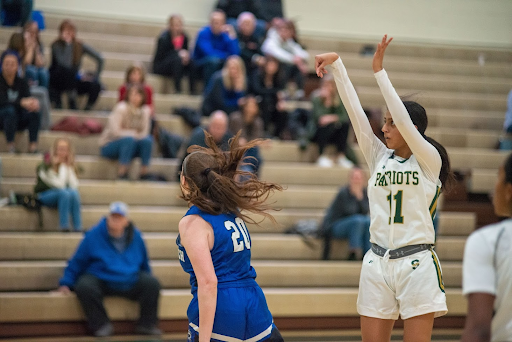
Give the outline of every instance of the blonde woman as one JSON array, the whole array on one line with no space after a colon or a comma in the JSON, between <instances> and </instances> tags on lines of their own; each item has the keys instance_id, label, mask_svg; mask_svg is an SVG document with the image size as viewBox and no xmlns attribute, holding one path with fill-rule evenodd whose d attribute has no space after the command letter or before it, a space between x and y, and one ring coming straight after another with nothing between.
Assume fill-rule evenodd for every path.
<instances>
[{"instance_id":1,"label":"blonde woman","mask_svg":"<svg viewBox=\"0 0 512 342\"><path fill-rule=\"evenodd\" d=\"M34 190L40 202L45 206L58 209L59 217L59 226L61 231L67 232L71 231L69 216L71 215L73 227L75 231L82 231L81 210L81 202L78 187L79 184L75 168L73 147L69 139L65 138L60 138L55 140L51 154L45 156L45 161L37 166L37 183Z\"/></svg>"},{"instance_id":2,"label":"blonde woman","mask_svg":"<svg viewBox=\"0 0 512 342\"><path fill-rule=\"evenodd\" d=\"M221 110L229 114L239 109L239 100L245 96L247 89L246 71L243 61L239 56L233 55L228 58L222 70L215 72L205 90L204 101L202 107L202 112L203 116L209 116L214 110Z\"/></svg>"}]
</instances>

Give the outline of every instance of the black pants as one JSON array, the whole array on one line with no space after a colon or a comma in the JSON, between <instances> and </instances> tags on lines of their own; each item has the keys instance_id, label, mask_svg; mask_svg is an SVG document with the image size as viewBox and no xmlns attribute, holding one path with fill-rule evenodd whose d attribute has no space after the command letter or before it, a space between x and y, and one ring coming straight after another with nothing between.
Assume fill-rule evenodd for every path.
<instances>
[{"instance_id":1,"label":"black pants","mask_svg":"<svg viewBox=\"0 0 512 342\"><path fill-rule=\"evenodd\" d=\"M297 86L297 89L304 90L305 77L304 76L297 66L293 64L281 64L283 69L284 69L284 73L286 81L287 82L293 81Z\"/></svg>"},{"instance_id":2,"label":"black pants","mask_svg":"<svg viewBox=\"0 0 512 342\"><path fill-rule=\"evenodd\" d=\"M76 72L74 69L70 69L59 66L52 66L49 71L50 73L50 90L49 88L50 99L58 109L62 107L62 102L61 97L63 92L76 92L77 95L82 95L86 94L88 97L86 108L90 109L94 105L98 98L101 90L101 85L98 80L84 81L76 78ZM76 109L75 98L69 98L69 109Z\"/></svg>"},{"instance_id":3,"label":"black pants","mask_svg":"<svg viewBox=\"0 0 512 342\"><path fill-rule=\"evenodd\" d=\"M350 127L348 122L341 123L332 123L326 126L318 127L311 141L317 143L319 147L319 153L322 154L326 146L330 144L335 145L337 152L341 153L345 153L347 142L349 127Z\"/></svg>"},{"instance_id":4,"label":"black pants","mask_svg":"<svg viewBox=\"0 0 512 342\"><path fill-rule=\"evenodd\" d=\"M183 77L188 73L189 81L189 88L190 94L195 94L195 85L197 76L194 69L192 60L190 60L188 65L183 65L180 57L176 55L177 56L170 56L157 64L153 65L153 73L163 76L173 78L174 80L175 87L177 94L182 92L181 82Z\"/></svg>"},{"instance_id":5,"label":"black pants","mask_svg":"<svg viewBox=\"0 0 512 342\"><path fill-rule=\"evenodd\" d=\"M28 128L29 134L29 141L32 143L37 142L40 125L41 117L39 112L29 112L22 108L17 107L13 105L6 105L0 109L0 128L3 128L7 142L10 143L14 142L15 135L16 131L21 131Z\"/></svg>"},{"instance_id":6,"label":"black pants","mask_svg":"<svg viewBox=\"0 0 512 342\"><path fill-rule=\"evenodd\" d=\"M147 273L141 272L137 283L129 291L122 291L114 290L108 287L105 282L90 274L84 274L78 280L75 286L74 290L81 304L87 318L90 329L94 332L110 321L103 305L103 300L104 296L119 296L138 301L140 305L140 316L138 322L138 326L151 327L156 325L158 321L157 314L160 291L160 285L158 279Z\"/></svg>"}]
</instances>

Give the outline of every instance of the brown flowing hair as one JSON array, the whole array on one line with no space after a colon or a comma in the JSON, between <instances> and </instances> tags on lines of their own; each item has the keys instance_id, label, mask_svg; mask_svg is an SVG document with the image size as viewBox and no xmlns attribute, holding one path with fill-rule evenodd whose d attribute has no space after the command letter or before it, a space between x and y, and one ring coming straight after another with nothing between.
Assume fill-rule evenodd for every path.
<instances>
[{"instance_id":1,"label":"brown flowing hair","mask_svg":"<svg viewBox=\"0 0 512 342\"><path fill-rule=\"evenodd\" d=\"M240 130L229 142L229 150L225 152L218 147L213 138L208 132L204 131L207 148L196 145L190 146L187 150L190 154L184 159L181 177L185 177L186 183L182 186L187 190L186 194L182 191L182 199L198 207L201 211L214 215L226 213L232 213L248 222L258 224L264 220L256 221L242 212L246 211L261 215L276 223L275 218L266 210L278 210L265 203L273 191L282 191L283 187L279 184L260 181L255 174L240 170L239 166L247 163L244 159L246 151L262 143L264 139L255 139L243 146L239 146Z\"/></svg>"},{"instance_id":2,"label":"brown flowing hair","mask_svg":"<svg viewBox=\"0 0 512 342\"><path fill-rule=\"evenodd\" d=\"M83 47L82 42L76 39L76 27L72 21L68 19L64 19L61 23L59 27L59 34L61 34L65 29L69 29L73 31L74 35L72 43L73 47L73 67L77 67L80 63L83 53ZM61 40L59 35L59 37L54 43L65 45L64 41Z\"/></svg>"}]
</instances>

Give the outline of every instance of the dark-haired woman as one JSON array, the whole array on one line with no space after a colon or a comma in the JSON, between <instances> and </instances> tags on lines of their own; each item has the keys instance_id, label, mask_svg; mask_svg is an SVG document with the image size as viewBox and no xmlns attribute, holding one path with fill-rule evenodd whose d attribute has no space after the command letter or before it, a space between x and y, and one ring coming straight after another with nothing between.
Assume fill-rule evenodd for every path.
<instances>
[{"instance_id":1,"label":"dark-haired woman","mask_svg":"<svg viewBox=\"0 0 512 342\"><path fill-rule=\"evenodd\" d=\"M133 159L137 157L141 157L140 179L145 179L147 176L151 155L153 141L150 135L150 122L151 110L149 106L145 105L145 93L144 88L140 85L130 85L127 90L125 101L118 102L109 116L108 122L100 138L100 153L102 157L118 160L119 164L118 171L118 179L128 179L128 169Z\"/></svg>"},{"instance_id":2,"label":"dark-haired woman","mask_svg":"<svg viewBox=\"0 0 512 342\"><path fill-rule=\"evenodd\" d=\"M375 136L341 60L335 52L316 56L316 72L321 78L325 72L325 66L332 64L333 73L340 96L348 111L358 141L371 173L368 189L371 212L370 239L372 247L363 258L357 306L361 319L362 341L389 341L394 322L400 315L404 322L404 342L430 341L434 318L446 314L447 307L440 265L433 248L435 237L433 223L441 187L449 181L451 174L448 156L445 149L436 142L424 135L427 125L427 117L424 108L416 102L402 102L392 85L382 65L385 50L391 40L384 36L376 51L373 61L375 76L388 107L383 127L386 145Z\"/></svg>"},{"instance_id":3,"label":"dark-haired woman","mask_svg":"<svg viewBox=\"0 0 512 342\"><path fill-rule=\"evenodd\" d=\"M100 54L88 45L83 43L76 38L76 26L69 20L65 20L60 24L59 31L59 38L51 45L52 55L52 63L50 67L50 98L55 104L56 108L62 108L61 96L63 92L67 92L70 109L76 109L76 99L77 95L88 94L88 99L84 110L90 110L95 103L101 90L101 85L99 82L99 76L103 67L103 59ZM96 61L97 69L95 73L80 73L81 61L85 53Z\"/></svg>"},{"instance_id":4,"label":"dark-haired woman","mask_svg":"<svg viewBox=\"0 0 512 342\"><path fill-rule=\"evenodd\" d=\"M511 153L500 168L493 195L493 203L495 215L506 219L498 223L481 228L471 234L466 242L463 263L463 294L468 298L468 308L465 326L461 341L466 342L503 341L512 341L512 327L510 318L512 310L512 259L511 255L512 235L512 156Z\"/></svg>"},{"instance_id":5,"label":"dark-haired woman","mask_svg":"<svg viewBox=\"0 0 512 342\"><path fill-rule=\"evenodd\" d=\"M190 208L179 224L179 234L177 241L180 262L184 270L189 273L193 297L187 312L189 323L189 340L202 342L217 341L257 341L279 342L284 340L275 326L264 295L255 280L257 274L251 265L251 240L245 221L250 220L246 215L250 212L264 215L272 219L271 215L264 211L269 208L264 202L268 195L275 190L283 190L279 185L260 181L251 173L240 171L239 166L247 150L257 145L259 141L252 141L240 148L238 143L240 132L230 142L230 151L222 152L216 145L211 135L205 132L207 147L191 146L188 150L189 154L183 162L180 179L182 198L188 202ZM244 181L238 182L241 177Z\"/></svg>"}]
</instances>

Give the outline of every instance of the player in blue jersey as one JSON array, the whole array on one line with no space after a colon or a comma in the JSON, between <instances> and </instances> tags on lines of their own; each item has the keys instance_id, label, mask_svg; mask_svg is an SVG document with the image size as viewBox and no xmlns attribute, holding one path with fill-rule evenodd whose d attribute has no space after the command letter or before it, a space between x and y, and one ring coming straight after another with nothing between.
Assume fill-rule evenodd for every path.
<instances>
[{"instance_id":1,"label":"player in blue jersey","mask_svg":"<svg viewBox=\"0 0 512 342\"><path fill-rule=\"evenodd\" d=\"M276 342L284 341L275 325L264 295L261 289L255 281L256 273L250 262L251 258L251 240L245 221L255 222L246 215L250 212L266 216L273 220L272 216L264 211L270 208L264 202L274 190L283 190L280 185L260 181L251 173L240 171L239 167L247 150L257 145L261 141L252 141L240 148L238 141L240 133L231 140L229 151L223 152L216 145L211 135L205 132L205 140L209 148L191 146L188 150L189 154L184 160L180 177L182 196L189 204L190 208L179 224L179 234L177 241L180 262L183 268L190 276L193 298L187 311L189 322L188 341L195 342L217 341L236 342L248 341L255 342L261 341Z\"/></svg>"}]
</instances>

